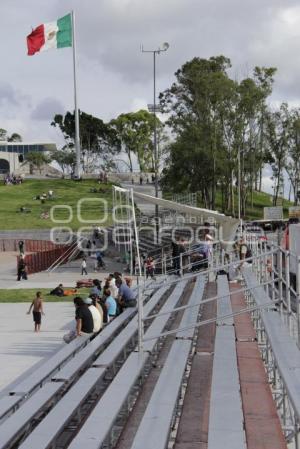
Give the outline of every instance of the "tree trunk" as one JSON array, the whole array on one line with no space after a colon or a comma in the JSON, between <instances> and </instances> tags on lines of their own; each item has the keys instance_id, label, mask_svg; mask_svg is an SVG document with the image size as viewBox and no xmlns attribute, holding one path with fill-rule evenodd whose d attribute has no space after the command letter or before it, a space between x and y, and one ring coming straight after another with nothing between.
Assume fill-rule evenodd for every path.
<instances>
[{"instance_id":1,"label":"tree trunk","mask_svg":"<svg viewBox=\"0 0 300 449\"><path fill-rule=\"evenodd\" d=\"M259 186L258 191L261 192L262 190L262 167L260 167L259 172Z\"/></svg>"},{"instance_id":2,"label":"tree trunk","mask_svg":"<svg viewBox=\"0 0 300 449\"><path fill-rule=\"evenodd\" d=\"M234 192L234 173L232 169L231 174L231 185L230 189L231 205L231 215L234 216L235 216L235 209Z\"/></svg>"},{"instance_id":3,"label":"tree trunk","mask_svg":"<svg viewBox=\"0 0 300 449\"><path fill-rule=\"evenodd\" d=\"M131 174L133 171L133 167L131 155L131 151L129 150L127 151L126 152L128 157L130 169Z\"/></svg>"}]
</instances>

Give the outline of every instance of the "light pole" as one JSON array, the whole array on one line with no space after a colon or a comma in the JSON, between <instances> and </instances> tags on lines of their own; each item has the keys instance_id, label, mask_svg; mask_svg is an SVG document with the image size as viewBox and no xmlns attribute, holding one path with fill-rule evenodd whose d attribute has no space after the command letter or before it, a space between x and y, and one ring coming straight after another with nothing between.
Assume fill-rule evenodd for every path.
<instances>
[{"instance_id":1,"label":"light pole","mask_svg":"<svg viewBox=\"0 0 300 449\"><path fill-rule=\"evenodd\" d=\"M153 113L154 123L153 127L154 127L153 131L154 135L153 139L154 151L154 161L155 183L155 197L158 198L158 162L157 139L156 113L160 111L160 107L156 105L156 55L157 55L168 50L169 45L166 41L162 46L155 50L144 50L143 45L140 50L144 53L153 53L153 105L148 105L149 111ZM159 223L158 206L156 203L155 208L156 237L157 242L158 244L159 232Z\"/></svg>"}]
</instances>

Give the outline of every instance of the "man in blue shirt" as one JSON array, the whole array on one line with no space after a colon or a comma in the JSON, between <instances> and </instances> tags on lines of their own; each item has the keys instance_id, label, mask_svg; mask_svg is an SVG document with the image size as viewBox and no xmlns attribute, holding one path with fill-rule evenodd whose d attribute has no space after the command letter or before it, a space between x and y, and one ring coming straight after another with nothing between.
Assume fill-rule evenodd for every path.
<instances>
[{"instance_id":1,"label":"man in blue shirt","mask_svg":"<svg viewBox=\"0 0 300 449\"><path fill-rule=\"evenodd\" d=\"M123 308L131 307L135 307L137 303L136 304L135 294L125 282L124 283L120 277L116 281L116 285L118 288L118 303L121 311L123 311Z\"/></svg>"}]
</instances>

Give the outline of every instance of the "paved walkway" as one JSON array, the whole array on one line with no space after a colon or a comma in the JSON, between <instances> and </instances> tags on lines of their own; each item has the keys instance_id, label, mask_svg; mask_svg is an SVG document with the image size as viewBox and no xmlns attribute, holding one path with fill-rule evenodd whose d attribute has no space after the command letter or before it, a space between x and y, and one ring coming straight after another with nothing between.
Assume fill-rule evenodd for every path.
<instances>
[{"instance_id":1,"label":"paved walkway","mask_svg":"<svg viewBox=\"0 0 300 449\"><path fill-rule=\"evenodd\" d=\"M103 280L111 272L117 271L124 272L125 264L117 262L111 259L105 258L106 269L98 272L94 271L95 258L88 258L88 276L81 276L81 260L79 259L71 262L64 266L60 267L51 273L43 272L30 275L29 274L27 282L23 280L18 282L16 279L16 261L17 253L13 252L0 253L0 289L39 288L55 288L60 282L65 286L76 287L76 280L87 278L97 278Z\"/></svg>"},{"instance_id":2,"label":"paved walkway","mask_svg":"<svg viewBox=\"0 0 300 449\"><path fill-rule=\"evenodd\" d=\"M0 305L1 326L0 331L0 396L4 394L8 387L15 383L17 378L28 376L28 370L32 370L35 365L40 363L58 350L64 343L62 338L72 324L74 317L74 306L70 303L46 303L44 307L45 315L42 319L41 333L34 333L32 315L26 315L29 307L29 303L7 303Z\"/></svg>"}]
</instances>

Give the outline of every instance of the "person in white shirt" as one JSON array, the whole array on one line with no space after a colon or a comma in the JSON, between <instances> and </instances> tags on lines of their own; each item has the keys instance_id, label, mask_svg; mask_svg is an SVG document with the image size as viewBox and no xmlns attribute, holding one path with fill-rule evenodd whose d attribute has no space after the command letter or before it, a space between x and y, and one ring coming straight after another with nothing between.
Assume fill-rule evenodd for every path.
<instances>
[{"instance_id":1,"label":"person in white shirt","mask_svg":"<svg viewBox=\"0 0 300 449\"><path fill-rule=\"evenodd\" d=\"M87 270L87 265L86 258L83 258L81 266L81 275L86 274L84 275L88 275Z\"/></svg>"},{"instance_id":2,"label":"person in white shirt","mask_svg":"<svg viewBox=\"0 0 300 449\"><path fill-rule=\"evenodd\" d=\"M109 274L108 278L109 284L109 288L111 292L111 296L115 299L117 299L118 295L118 287L116 285L116 280L113 274Z\"/></svg>"},{"instance_id":3,"label":"person in white shirt","mask_svg":"<svg viewBox=\"0 0 300 449\"><path fill-rule=\"evenodd\" d=\"M93 303L92 298L88 297L84 299L84 303L87 304L90 311L92 315L93 319L93 326L94 324L93 331L94 333L98 332L101 330L103 323L103 317L100 312L97 308L97 307L93 305Z\"/></svg>"}]
</instances>

